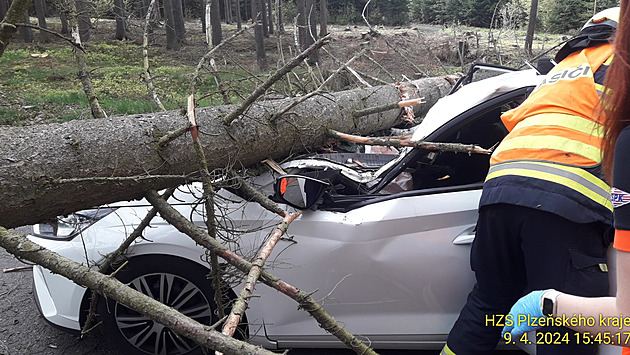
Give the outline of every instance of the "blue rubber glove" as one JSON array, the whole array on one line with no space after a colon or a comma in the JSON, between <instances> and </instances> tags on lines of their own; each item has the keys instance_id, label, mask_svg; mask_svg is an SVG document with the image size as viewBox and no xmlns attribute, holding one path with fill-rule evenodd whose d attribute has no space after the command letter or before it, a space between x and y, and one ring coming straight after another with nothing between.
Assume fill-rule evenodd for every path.
<instances>
[{"instance_id":1,"label":"blue rubber glove","mask_svg":"<svg viewBox=\"0 0 630 355\"><path fill-rule=\"evenodd\" d=\"M505 326L502 331L502 335L505 339L505 334L509 332L515 337L521 334L539 329L541 327L530 325L535 322L526 320L529 314L530 319L534 317L544 317L541 308L541 300L543 295L547 290L541 290L539 291L533 291L519 299L512 307L507 318Z\"/></svg>"}]
</instances>

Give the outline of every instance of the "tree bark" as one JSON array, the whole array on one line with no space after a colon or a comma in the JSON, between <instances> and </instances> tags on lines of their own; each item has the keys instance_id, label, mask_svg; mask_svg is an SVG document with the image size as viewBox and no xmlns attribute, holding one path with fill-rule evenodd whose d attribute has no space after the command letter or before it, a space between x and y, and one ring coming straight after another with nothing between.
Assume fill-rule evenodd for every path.
<instances>
[{"instance_id":1,"label":"tree bark","mask_svg":"<svg viewBox=\"0 0 630 355\"><path fill-rule=\"evenodd\" d=\"M299 43L302 49L309 47L306 44L307 39L306 38L308 33L307 22L307 18L308 18L306 6L307 4L307 0L297 0L297 9L298 13L297 17L298 35Z\"/></svg>"},{"instance_id":2,"label":"tree bark","mask_svg":"<svg viewBox=\"0 0 630 355\"><path fill-rule=\"evenodd\" d=\"M212 39L212 45L217 46L222 40L222 31L221 24L220 7L219 0L211 0L211 17Z\"/></svg>"},{"instance_id":3,"label":"tree bark","mask_svg":"<svg viewBox=\"0 0 630 355\"><path fill-rule=\"evenodd\" d=\"M266 0L259 0L258 3L258 8L260 12L262 24L263 35L265 38L269 38L269 23L268 19L267 12Z\"/></svg>"},{"instance_id":4,"label":"tree bark","mask_svg":"<svg viewBox=\"0 0 630 355\"><path fill-rule=\"evenodd\" d=\"M172 0L164 0L163 2L165 18L165 28L167 43L167 47L166 45L167 50L172 50L174 51L179 49L179 43L176 35L174 18L173 13L173 4Z\"/></svg>"},{"instance_id":5,"label":"tree bark","mask_svg":"<svg viewBox=\"0 0 630 355\"><path fill-rule=\"evenodd\" d=\"M186 43L186 34L184 18L183 13L182 0L171 0L172 11L173 15L176 36L178 43Z\"/></svg>"},{"instance_id":6,"label":"tree bark","mask_svg":"<svg viewBox=\"0 0 630 355\"><path fill-rule=\"evenodd\" d=\"M537 14L538 0L531 0L531 4L527 32L524 47L527 54L531 56L533 52L532 51L533 40L537 19Z\"/></svg>"},{"instance_id":7,"label":"tree bark","mask_svg":"<svg viewBox=\"0 0 630 355\"><path fill-rule=\"evenodd\" d=\"M225 21L227 24L231 24L232 22L232 11L231 0L224 0L224 15Z\"/></svg>"},{"instance_id":8,"label":"tree bark","mask_svg":"<svg viewBox=\"0 0 630 355\"><path fill-rule=\"evenodd\" d=\"M42 28L47 29L46 16L46 7L45 0L35 0L35 4L36 12L38 20L38 26ZM40 42L45 43L50 42L50 38L48 33L44 31L40 31L39 34Z\"/></svg>"},{"instance_id":9,"label":"tree bark","mask_svg":"<svg viewBox=\"0 0 630 355\"><path fill-rule=\"evenodd\" d=\"M317 20L316 13L315 0L307 0L306 2L307 26L308 26L307 33L307 42L308 46L315 42L317 38ZM319 52L315 52L310 55L307 63L310 65L315 65L319 60Z\"/></svg>"},{"instance_id":10,"label":"tree bark","mask_svg":"<svg viewBox=\"0 0 630 355\"><path fill-rule=\"evenodd\" d=\"M212 33L211 22L212 24L211 16L212 12L211 10L212 6L210 0L202 2L204 3L204 11L203 11L205 15L203 17L204 30L206 41L207 45L208 43L209 48L213 48L212 41Z\"/></svg>"},{"instance_id":11,"label":"tree bark","mask_svg":"<svg viewBox=\"0 0 630 355\"><path fill-rule=\"evenodd\" d=\"M237 29L240 30L242 29L242 20L241 13L240 0L235 0L236 2L236 11L237 25Z\"/></svg>"},{"instance_id":12,"label":"tree bark","mask_svg":"<svg viewBox=\"0 0 630 355\"><path fill-rule=\"evenodd\" d=\"M19 28L19 32L23 42L26 43L32 43L33 41L33 32L31 28L29 27L23 27L23 26ZM26 12L23 16L23 22L26 24L30 24L30 16Z\"/></svg>"},{"instance_id":13,"label":"tree bark","mask_svg":"<svg viewBox=\"0 0 630 355\"><path fill-rule=\"evenodd\" d=\"M261 70L267 70L268 66L264 44L264 25L262 21L262 17L260 3L261 5L261 0L251 0L252 13L254 17L254 26L255 44L257 64Z\"/></svg>"},{"instance_id":14,"label":"tree bark","mask_svg":"<svg viewBox=\"0 0 630 355\"><path fill-rule=\"evenodd\" d=\"M70 34L67 12L63 11L61 11L60 15L60 19L62 27L61 30L61 34L66 34L64 35Z\"/></svg>"},{"instance_id":15,"label":"tree bark","mask_svg":"<svg viewBox=\"0 0 630 355\"><path fill-rule=\"evenodd\" d=\"M279 33L284 33L285 29L284 26L282 8L282 1L280 0L276 0L277 7L276 5L277 11L278 25L278 29L277 29Z\"/></svg>"},{"instance_id":16,"label":"tree bark","mask_svg":"<svg viewBox=\"0 0 630 355\"><path fill-rule=\"evenodd\" d=\"M327 0L319 0L320 21L320 29L319 36L322 37L328 34L327 25Z\"/></svg>"},{"instance_id":17,"label":"tree bark","mask_svg":"<svg viewBox=\"0 0 630 355\"><path fill-rule=\"evenodd\" d=\"M80 38L82 43L86 42L90 39L91 31L90 33L91 25L91 5L85 0L76 0L76 6L75 4L76 13L79 29Z\"/></svg>"},{"instance_id":18,"label":"tree bark","mask_svg":"<svg viewBox=\"0 0 630 355\"><path fill-rule=\"evenodd\" d=\"M273 2L272 0L268 0L268 1L267 5L268 23L268 33L270 34L274 34L274 30L273 11ZM267 0L263 0L263 1L267 1Z\"/></svg>"},{"instance_id":19,"label":"tree bark","mask_svg":"<svg viewBox=\"0 0 630 355\"><path fill-rule=\"evenodd\" d=\"M201 5L202 9L201 14L201 21L202 33L206 34L206 43L210 43L208 40L209 37L207 31L208 26L209 28L206 18L210 15L206 12L208 12L207 7L209 3L208 0L201 0Z\"/></svg>"},{"instance_id":20,"label":"tree bark","mask_svg":"<svg viewBox=\"0 0 630 355\"><path fill-rule=\"evenodd\" d=\"M9 5L8 0L0 0L0 21L5 17L8 11Z\"/></svg>"},{"instance_id":21,"label":"tree bark","mask_svg":"<svg viewBox=\"0 0 630 355\"><path fill-rule=\"evenodd\" d=\"M175 186L186 181L184 175L197 171L195 153L186 139L176 139L162 147L156 142L170 131L185 127L188 123L178 110L158 113L110 117L106 119L77 120L64 123L3 128L0 132L0 198L0 225L9 228L34 223L78 210L117 201L141 198L144 191ZM388 128L400 122L398 109L353 119L353 111L399 101L399 91L392 84L366 89L353 90L313 97L272 122L266 121L272 114L289 105L292 99L270 101L253 105L245 115L235 120L227 127L220 119L235 109L237 105L226 105L196 109L197 122L205 134L211 136L204 145L209 169L223 168L237 162L241 166L251 166L267 158L277 159L320 147L327 142L326 136L329 129L363 135ZM419 118L442 96L448 92L450 85L444 76L413 81L419 87L418 96L425 98L426 104L418 106L416 114Z\"/></svg>"},{"instance_id":22,"label":"tree bark","mask_svg":"<svg viewBox=\"0 0 630 355\"><path fill-rule=\"evenodd\" d=\"M128 39L126 31L127 27L125 14L124 7L124 0L114 0L114 9L116 26L115 39L118 40ZM42 0L35 0L40 1Z\"/></svg>"}]
</instances>

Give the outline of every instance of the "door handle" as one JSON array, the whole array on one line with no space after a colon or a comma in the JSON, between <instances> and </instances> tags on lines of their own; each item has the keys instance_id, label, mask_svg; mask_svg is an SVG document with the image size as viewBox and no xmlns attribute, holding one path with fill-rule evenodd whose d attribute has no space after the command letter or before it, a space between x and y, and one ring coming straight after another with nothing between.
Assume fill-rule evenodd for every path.
<instances>
[{"instance_id":1,"label":"door handle","mask_svg":"<svg viewBox=\"0 0 630 355\"><path fill-rule=\"evenodd\" d=\"M476 226L471 226L458 235L453 241L452 243L455 245L460 245L471 244L473 241L475 237L475 230Z\"/></svg>"}]
</instances>

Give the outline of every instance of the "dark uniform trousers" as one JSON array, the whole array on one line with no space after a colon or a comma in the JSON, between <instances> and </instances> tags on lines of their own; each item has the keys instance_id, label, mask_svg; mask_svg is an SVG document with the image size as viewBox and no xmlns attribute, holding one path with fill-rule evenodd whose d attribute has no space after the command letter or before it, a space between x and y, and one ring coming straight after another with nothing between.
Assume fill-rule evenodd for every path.
<instances>
[{"instance_id":1,"label":"dark uniform trousers","mask_svg":"<svg viewBox=\"0 0 630 355\"><path fill-rule=\"evenodd\" d=\"M551 213L531 208L507 204L492 204L480 208L476 234L471 251L471 266L478 280L447 339L447 347L457 355L492 354L500 336L503 324L498 324L502 314L506 315L516 300L529 291L553 288L560 291L581 296L607 296L609 287L606 264L606 252L609 243L605 237L610 230L609 226L599 222L580 224ZM537 355L556 354L576 355L585 354L595 354L596 348L592 345L576 344L576 336L570 329L561 327L548 327L539 330L541 339L561 339L561 334L567 333L572 344L552 345L537 345Z\"/></svg>"}]
</instances>

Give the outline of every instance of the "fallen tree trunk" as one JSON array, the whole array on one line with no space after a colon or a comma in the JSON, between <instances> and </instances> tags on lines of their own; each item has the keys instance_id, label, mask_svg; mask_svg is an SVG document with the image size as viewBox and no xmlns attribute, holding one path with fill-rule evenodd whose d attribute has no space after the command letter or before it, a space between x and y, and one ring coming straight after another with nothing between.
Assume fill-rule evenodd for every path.
<instances>
[{"instance_id":1,"label":"fallen tree trunk","mask_svg":"<svg viewBox=\"0 0 630 355\"><path fill-rule=\"evenodd\" d=\"M0 199L4 202L0 207L0 225L9 228L34 223L78 210L111 202L141 198L144 191L174 186L186 181L186 175L198 171L194 150L187 139L176 139L161 147L157 142L167 133L188 126L187 119L178 111L112 117L105 119L78 120L65 123L4 128L0 133ZM242 116L226 126L220 120L235 109L235 104L196 109L196 116L200 134L204 136L204 147L209 169L247 167L267 158L278 159L320 147L326 143L328 129L363 135L388 128L399 123L400 110L392 110L353 119L354 111L399 101L399 91L392 85L322 95L305 101L284 115L269 121L273 114L290 104L290 100L276 100L255 104ZM418 89L418 96L425 98L426 103L417 107L417 116L423 115L451 86L444 76L412 82Z\"/></svg>"}]
</instances>

